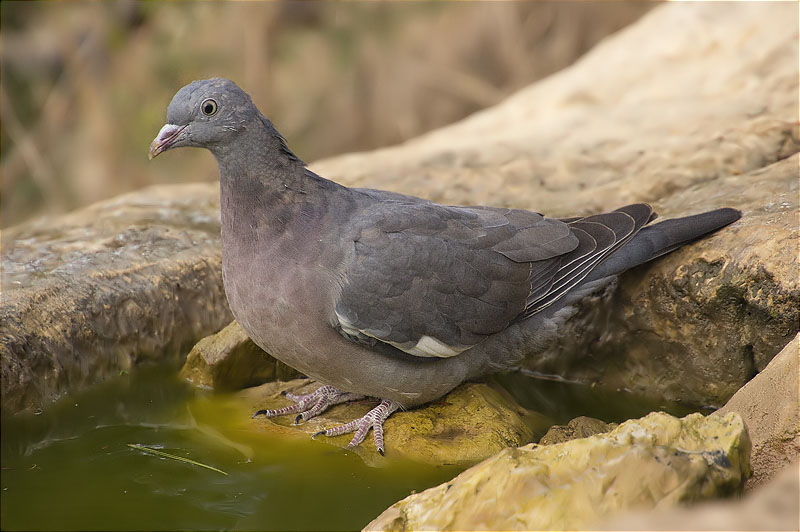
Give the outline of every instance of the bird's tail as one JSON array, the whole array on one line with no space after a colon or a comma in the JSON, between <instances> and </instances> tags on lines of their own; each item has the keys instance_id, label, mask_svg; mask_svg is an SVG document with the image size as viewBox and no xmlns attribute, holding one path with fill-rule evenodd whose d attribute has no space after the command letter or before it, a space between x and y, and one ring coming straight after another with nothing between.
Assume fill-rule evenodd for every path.
<instances>
[{"instance_id":1,"label":"bird's tail","mask_svg":"<svg viewBox=\"0 0 800 532\"><path fill-rule=\"evenodd\" d=\"M741 211L730 208L722 208L700 214L681 218L670 219L644 227L631 240L593 270L584 283L614 275L668 253L695 239L713 232L734 222L741 217Z\"/></svg>"}]
</instances>

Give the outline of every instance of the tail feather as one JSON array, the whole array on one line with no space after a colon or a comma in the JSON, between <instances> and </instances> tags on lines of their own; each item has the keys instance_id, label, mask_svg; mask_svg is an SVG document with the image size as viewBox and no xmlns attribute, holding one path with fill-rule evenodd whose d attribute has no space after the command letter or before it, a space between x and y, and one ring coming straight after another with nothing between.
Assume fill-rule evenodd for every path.
<instances>
[{"instance_id":1,"label":"tail feather","mask_svg":"<svg viewBox=\"0 0 800 532\"><path fill-rule=\"evenodd\" d=\"M715 231L736 221L741 217L741 212L731 208L722 208L696 215L662 221L642 228L634 238L595 268L587 278L586 282L614 275L668 253L695 239Z\"/></svg>"}]
</instances>

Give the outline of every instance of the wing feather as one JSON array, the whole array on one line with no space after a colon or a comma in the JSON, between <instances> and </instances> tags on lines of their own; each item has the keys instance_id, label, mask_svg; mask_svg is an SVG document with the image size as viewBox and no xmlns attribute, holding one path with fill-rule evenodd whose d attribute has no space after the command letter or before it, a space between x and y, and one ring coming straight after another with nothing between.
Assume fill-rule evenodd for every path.
<instances>
[{"instance_id":1,"label":"wing feather","mask_svg":"<svg viewBox=\"0 0 800 532\"><path fill-rule=\"evenodd\" d=\"M413 356L438 358L456 356L512 323L547 308L580 283L593 268L631 238L653 215L649 205L633 205L605 214L561 220L547 218L537 213L519 210L482 207L449 207L396 195L388 195L380 202L380 193L369 191L369 200L344 233L352 242L352 252L342 268L342 290L334 305L333 325L348 339L370 345L385 344Z\"/></svg>"}]
</instances>

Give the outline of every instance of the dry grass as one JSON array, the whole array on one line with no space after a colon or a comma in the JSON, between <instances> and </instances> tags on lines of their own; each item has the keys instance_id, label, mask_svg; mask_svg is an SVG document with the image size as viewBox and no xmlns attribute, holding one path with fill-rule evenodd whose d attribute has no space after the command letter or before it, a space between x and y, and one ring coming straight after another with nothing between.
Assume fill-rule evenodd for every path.
<instances>
[{"instance_id":1,"label":"dry grass","mask_svg":"<svg viewBox=\"0 0 800 532\"><path fill-rule=\"evenodd\" d=\"M151 183L216 179L216 166L209 155L179 150L151 165L146 160L147 145L162 124L166 107L175 90L192 80L221 75L236 80L285 135L296 152L307 161L347 151L366 150L403 141L495 103L520 88L569 64L606 35L630 23L653 6L645 3L561 3L527 2L458 3L441 2L398 3L148 3L123 1L100 3L2 3L2 140L0 166L2 173L2 226L8 226L34 215L60 212Z\"/></svg>"}]
</instances>

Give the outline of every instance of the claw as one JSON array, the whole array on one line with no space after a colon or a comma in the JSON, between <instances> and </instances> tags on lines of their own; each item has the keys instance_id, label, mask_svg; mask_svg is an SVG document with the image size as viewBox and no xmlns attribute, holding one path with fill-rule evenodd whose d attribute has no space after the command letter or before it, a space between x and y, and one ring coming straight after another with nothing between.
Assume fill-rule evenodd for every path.
<instances>
[{"instance_id":1,"label":"claw","mask_svg":"<svg viewBox=\"0 0 800 532\"><path fill-rule=\"evenodd\" d=\"M278 409L268 410L259 410L253 417L259 415L263 415L267 417L272 417L290 414L298 414L294 421L295 426L302 421L306 421L316 416L326 410L330 406L349 401L363 398L363 396L351 393L340 391L331 386L326 385L309 394L295 394L285 390L280 393L295 404Z\"/></svg>"},{"instance_id":2,"label":"claw","mask_svg":"<svg viewBox=\"0 0 800 532\"><path fill-rule=\"evenodd\" d=\"M294 425L299 425L302 421L306 421L318 415L333 405L364 398L364 396L340 391L333 387L326 385L309 394L296 394L286 391L280 393L295 404L283 408L271 410L260 410L253 414L254 418L260 415L271 417L290 414L297 414L294 420ZM347 447L355 447L362 443L371 428L373 429L376 450L383 456L385 455L383 428L383 422L401 405L389 400L382 400L380 404L371 410L364 416L343 425L320 431L312 435L312 439L320 435L333 436L352 432L356 432Z\"/></svg>"},{"instance_id":3,"label":"claw","mask_svg":"<svg viewBox=\"0 0 800 532\"><path fill-rule=\"evenodd\" d=\"M371 427L373 429L375 445L379 453L383 456L385 451L384 448L383 423L393 412L399 408L399 404L389 400L383 400L380 404L371 410L363 417L352 421L346 424L323 431L326 436L335 436L351 432L356 432L347 447L355 447L362 443Z\"/></svg>"}]
</instances>

